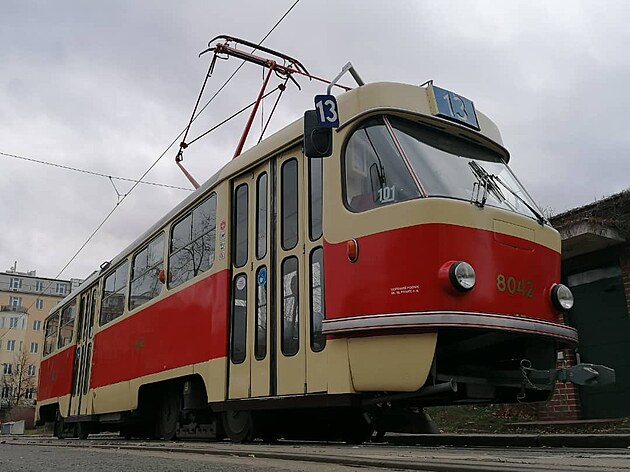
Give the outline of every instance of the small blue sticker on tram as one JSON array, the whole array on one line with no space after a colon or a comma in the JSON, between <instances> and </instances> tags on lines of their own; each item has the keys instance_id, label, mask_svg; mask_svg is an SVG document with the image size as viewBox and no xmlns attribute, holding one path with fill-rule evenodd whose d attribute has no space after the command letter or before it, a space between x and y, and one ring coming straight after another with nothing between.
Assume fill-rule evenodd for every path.
<instances>
[{"instance_id":1,"label":"small blue sticker on tram","mask_svg":"<svg viewBox=\"0 0 630 472\"><path fill-rule=\"evenodd\" d=\"M474 105L472 101L460 95L439 87L433 86L434 95L437 107L437 115L452 120L465 124L478 130L480 129L475 110Z\"/></svg>"},{"instance_id":2,"label":"small blue sticker on tram","mask_svg":"<svg viewBox=\"0 0 630 472\"><path fill-rule=\"evenodd\" d=\"M265 267L264 267L259 270L257 278L258 285L265 285L267 280L267 271Z\"/></svg>"}]
</instances>

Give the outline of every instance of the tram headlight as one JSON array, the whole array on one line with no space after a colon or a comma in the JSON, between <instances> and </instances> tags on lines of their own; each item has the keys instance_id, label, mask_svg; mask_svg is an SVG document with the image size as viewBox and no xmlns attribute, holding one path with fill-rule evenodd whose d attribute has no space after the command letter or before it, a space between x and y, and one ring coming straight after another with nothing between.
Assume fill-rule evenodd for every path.
<instances>
[{"instance_id":1,"label":"tram headlight","mask_svg":"<svg viewBox=\"0 0 630 472\"><path fill-rule=\"evenodd\" d=\"M574 304L574 297L570 289L566 286L562 284L556 284L552 287L551 294L551 300L554 306L558 309L564 311L568 310L572 308Z\"/></svg>"},{"instance_id":2,"label":"tram headlight","mask_svg":"<svg viewBox=\"0 0 630 472\"><path fill-rule=\"evenodd\" d=\"M450 266L449 273L449 277L451 282L456 289L462 291L469 291L475 286L476 276L474 269L469 263L462 261L457 261Z\"/></svg>"}]
</instances>

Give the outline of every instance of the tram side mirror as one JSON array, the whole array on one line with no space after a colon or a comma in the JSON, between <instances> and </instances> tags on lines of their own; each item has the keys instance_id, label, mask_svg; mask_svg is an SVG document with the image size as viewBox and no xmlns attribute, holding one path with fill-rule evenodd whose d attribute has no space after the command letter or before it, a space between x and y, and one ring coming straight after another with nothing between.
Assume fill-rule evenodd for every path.
<instances>
[{"instance_id":1,"label":"tram side mirror","mask_svg":"<svg viewBox=\"0 0 630 472\"><path fill-rule=\"evenodd\" d=\"M332 128L321 126L316 110L309 110L304 113L304 154L310 158L331 157L333 140L332 135Z\"/></svg>"}]
</instances>

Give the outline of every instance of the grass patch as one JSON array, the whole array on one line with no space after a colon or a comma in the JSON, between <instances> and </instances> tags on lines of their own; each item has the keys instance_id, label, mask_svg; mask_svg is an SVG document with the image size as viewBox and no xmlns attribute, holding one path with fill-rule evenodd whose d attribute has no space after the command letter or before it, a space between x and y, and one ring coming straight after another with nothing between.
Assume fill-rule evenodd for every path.
<instances>
[{"instance_id":1,"label":"grass patch","mask_svg":"<svg viewBox=\"0 0 630 472\"><path fill-rule=\"evenodd\" d=\"M584 434L589 433L593 434L630 433L630 417L615 419L607 423L539 424L524 426L518 426L513 423L537 422L534 415L534 407L529 405L462 405L458 406L431 407L425 409L442 433L451 434Z\"/></svg>"}]
</instances>

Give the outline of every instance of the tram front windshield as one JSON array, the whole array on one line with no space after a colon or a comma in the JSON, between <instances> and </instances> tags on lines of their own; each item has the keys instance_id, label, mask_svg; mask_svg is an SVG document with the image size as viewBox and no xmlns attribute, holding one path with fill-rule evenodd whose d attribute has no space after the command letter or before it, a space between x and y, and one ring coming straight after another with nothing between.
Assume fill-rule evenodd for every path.
<instances>
[{"instance_id":1,"label":"tram front windshield","mask_svg":"<svg viewBox=\"0 0 630 472\"><path fill-rule=\"evenodd\" d=\"M542 217L536 205L499 155L479 145L415 122L395 117L378 117L363 124L351 137L346 148L345 163L347 205L354 211L362 211L374 207L420 197L421 192L428 196L455 198L474 202L480 206L489 205L513 211L543 221ZM403 157L390 134L391 128L404 153Z\"/></svg>"}]
</instances>

